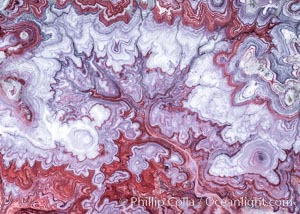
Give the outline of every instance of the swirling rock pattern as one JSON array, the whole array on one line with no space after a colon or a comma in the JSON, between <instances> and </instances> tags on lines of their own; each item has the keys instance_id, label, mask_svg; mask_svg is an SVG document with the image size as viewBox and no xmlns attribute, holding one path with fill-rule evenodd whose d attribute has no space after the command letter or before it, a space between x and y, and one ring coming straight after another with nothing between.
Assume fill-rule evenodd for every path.
<instances>
[{"instance_id":1,"label":"swirling rock pattern","mask_svg":"<svg viewBox=\"0 0 300 214\"><path fill-rule=\"evenodd\" d=\"M299 1L289 0L179 0L121 0L117 1L101 0L59 0L55 1L3 0L0 5L0 213L76 213L205 213L300 213L300 54Z\"/></svg>"}]
</instances>

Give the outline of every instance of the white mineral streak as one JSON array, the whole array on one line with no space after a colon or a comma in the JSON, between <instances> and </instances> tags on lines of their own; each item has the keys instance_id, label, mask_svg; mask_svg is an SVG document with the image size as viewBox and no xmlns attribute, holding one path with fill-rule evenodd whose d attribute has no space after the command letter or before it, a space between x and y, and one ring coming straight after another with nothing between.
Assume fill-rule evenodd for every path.
<instances>
[{"instance_id":1,"label":"white mineral streak","mask_svg":"<svg viewBox=\"0 0 300 214\"><path fill-rule=\"evenodd\" d=\"M60 142L65 147L68 152L72 153L81 161L87 158L90 159L94 158L98 155L99 145L99 141L95 126L101 127L102 124L110 117L110 110L99 104L93 106L89 111L91 118L85 117L80 120L62 124L59 120L59 114L55 117L47 105L47 101L51 98L53 94L50 90L50 84L54 82L53 76L59 68L56 60L48 59L34 57L31 61L26 61L22 60L12 66L7 70L16 71L23 74L28 86L23 93L30 100L32 100L34 112L38 117L37 125L30 130L24 132L24 128L18 122L16 118L6 114L0 119L4 121L0 126L1 133L6 133L6 135L18 135L28 140L36 147L44 150L56 148L56 142ZM2 79L1 84L5 91L8 98L12 100L19 100L21 87L19 82L10 80L5 81ZM31 76L27 79L25 78L27 74ZM13 90L13 95L11 92Z\"/></svg>"},{"instance_id":2,"label":"white mineral streak","mask_svg":"<svg viewBox=\"0 0 300 214\"><path fill-rule=\"evenodd\" d=\"M100 126L110 117L110 112L108 108L106 108L99 104L93 106L90 112L92 118L93 118L92 122L89 118L85 117L80 120L70 122L67 124L62 124L57 120L52 121L46 125L49 131L50 130L53 141L57 141L62 143L66 148L67 151L72 153L78 157L79 161L81 161L87 158L92 159L98 155L99 151L99 140L97 132L95 129L95 126ZM51 116L48 116L49 120L51 120ZM55 118L59 118L59 116Z\"/></svg>"},{"instance_id":3,"label":"white mineral streak","mask_svg":"<svg viewBox=\"0 0 300 214\"><path fill-rule=\"evenodd\" d=\"M150 166L149 165L148 161L153 159L156 163L160 162L161 156L165 156L168 155L168 150L156 143L147 143L141 146L136 146L132 147L132 151L133 155L129 158L128 164L128 168L130 171L138 176L146 169Z\"/></svg>"},{"instance_id":4,"label":"white mineral streak","mask_svg":"<svg viewBox=\"0 0 300 214\"><path fill-rule=\"evenodd\" d=\"M286 157L285 153L281 150L275 147L270 143L266 141L257 141L255 142L250 142L244 145L243 149L237 154L232 157L222 154L216 157L213 161L212 165L209 170L209 173L216 176L220 176L224 177L241 175L247 173L251 173L258 174L268 179L269 182L276 185L280 182L278 175L273 171L277 168L278 160L279 158L282 162Z\"/></svg>"},{"instance_id":5,"label":"white mineral streak","mask_svg":"<svg viewBox=\"0 0 300 214\"><path fill-rule=\"evenodd\" d=\"M1 51L0 52L0 64L6 59L6 55L5 52Z\"/></svg>"},{"instance_id":6,"label":"white mineral streak","mask_svg":"<svg viewBox=\"0 0 300 214\"><path fill-rule=\"evenodd\" d=\"M16 101L20 99L21 95L22 84L19 81L11 79L2 79L0 85L2 86L2 90L3 90L7 98L11 100Z\"/></svg>"},{"instance_id":7,"label":"white mineral streak","mask_svg":"<svg viewBox=\"0 0 300 214\"><path fill-rule=\"evenodd\" d=\"M243 143L252 135L267 136L271 139L279 132L286 137L277 140L279 145L280 143L282 148L290 148L295 141L295 137L289 138L289 143L285 142L284 139L285 138L296 133L294 129L283 131L278 128L274 128L274 124L281 123L283 120L274 117L265 104L260 105L249 103L246 105L233 105L233 101L237 103L243 102L249 100L250 97L254 97L260 84L254 80L249 81L242 89L237 99L233 97L233 88L228 85L226 77L223 76L222 70L213 64L213 55L208 54L198 57L192 64L186 83L189 86L196 86L196 87L189 96L187 101L184 102L184 106L191 109L199 114L200 118L213 121L221 125L226 125L222 132L222 136L225 141L230 144L233 144L237 142ZM255 66L249 65L252 70ZM241 63L241 66L245 66L245 63ZM253 72L258 72L254 69ZM255 68L259 69L259 66Z\"/></svg>"},{"instance_id":8,"label":"white mineral streak","mask_svg":"<svg viewBox=\"0 0 300 214\"><path fill-rule=\"evenodd\" d=\"M2 0L0 3L0 11L3 11L8 5L10 1L11 0Z\"/></svg>"}]
</instances>

